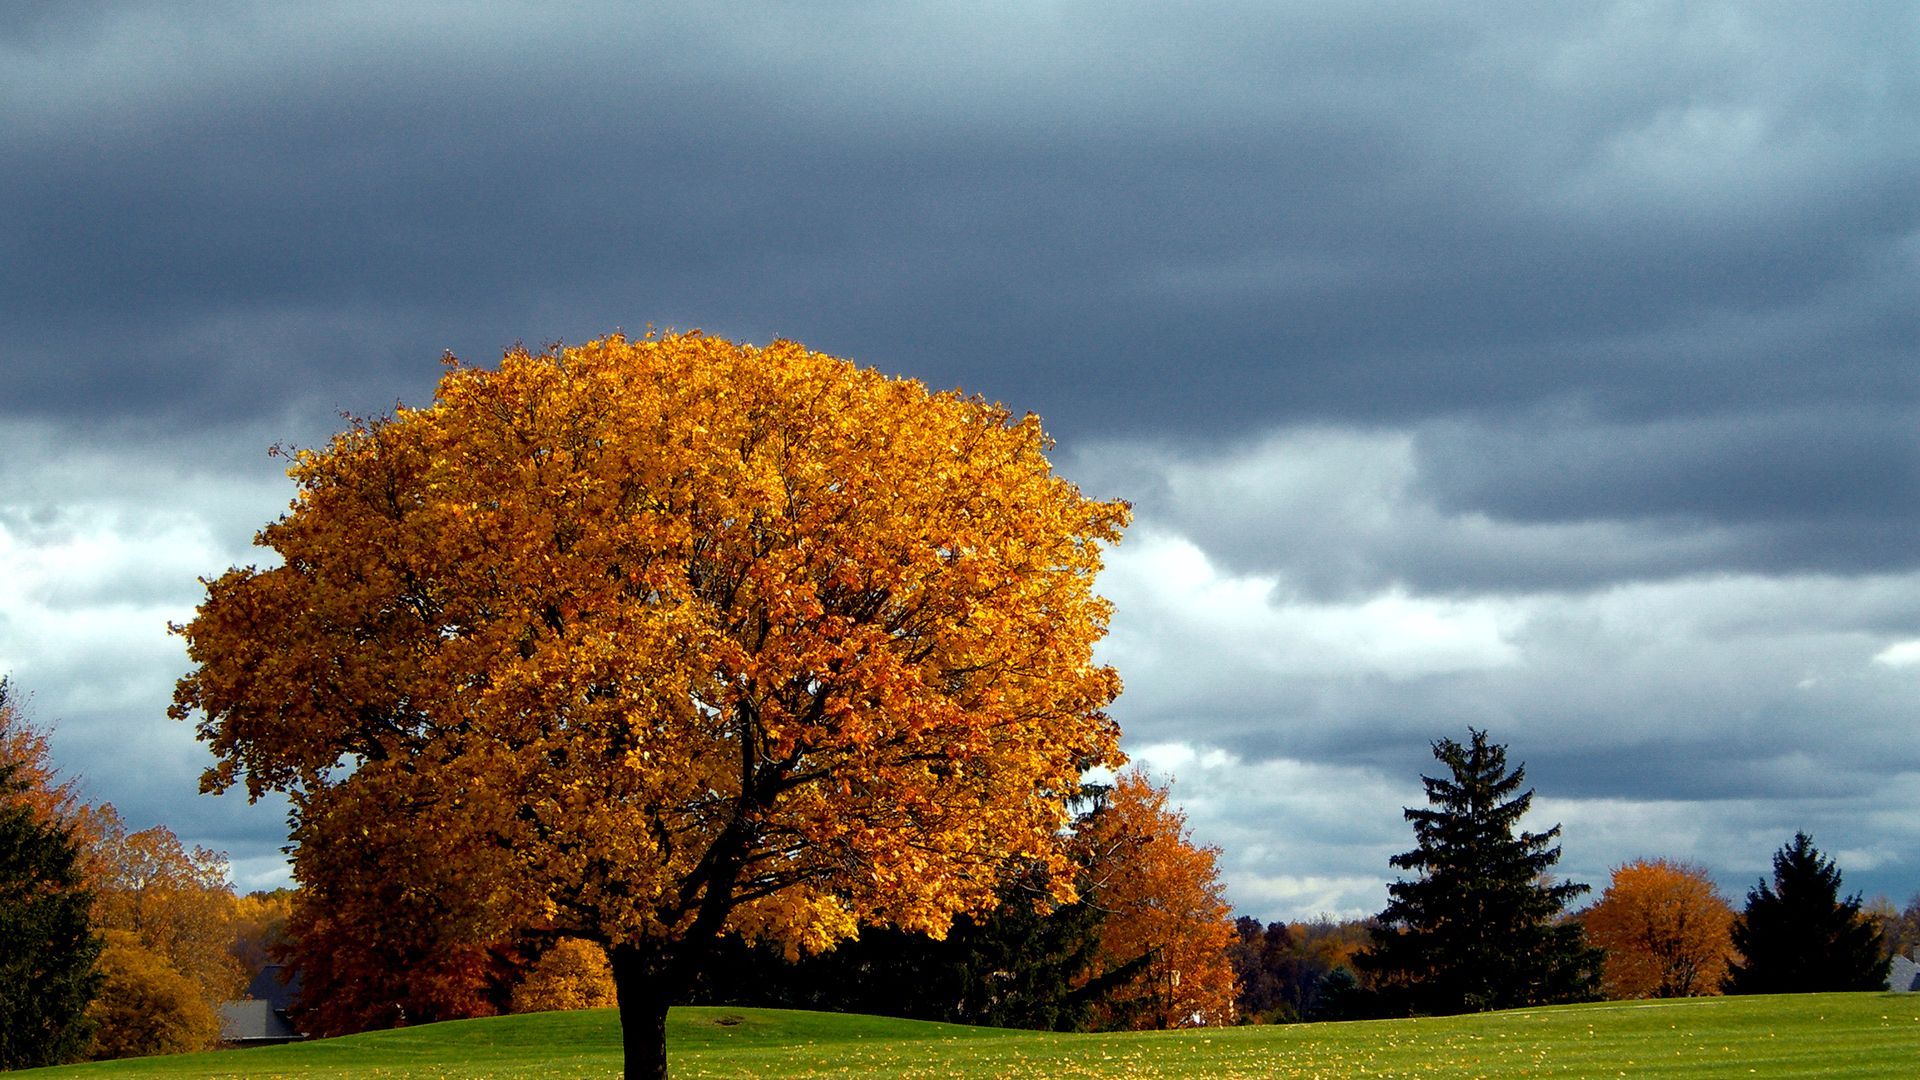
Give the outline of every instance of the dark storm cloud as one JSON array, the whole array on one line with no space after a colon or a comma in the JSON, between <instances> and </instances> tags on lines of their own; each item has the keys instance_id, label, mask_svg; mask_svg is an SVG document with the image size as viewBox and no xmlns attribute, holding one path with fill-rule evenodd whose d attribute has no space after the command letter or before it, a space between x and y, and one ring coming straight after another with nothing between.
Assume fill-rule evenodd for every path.
<instances>
[{"instance_id":1,"label":"dark storm cloud","mask_svg":"<svg viewBox=\"0 0 1920 1080\"><path fill-rule=\"evenodd\" d=\"M1780 572L1811 569L1853 573L1905 569L1917 564L1912 538L1920 524L1920 395L1908 393L1848 407L1753 412L1631 425L1538 417L1501 427L1450 426L1429 432L1420 450L1422 480L1444 511L1474 510L1522 524L1589 521L1642 522L1668 529L1723 529L1723 539L1694 568Z\"/></svg>"},{"instance_id":2,"label":"dark storm cloud","mask_svg":"<svg viewBox=\"0 0 1920 1080\"><path fill-rule=\"evenodd\" d=\"M1431 431L1422 452L1422 475L1444 509L1476 508L1515 521L1561 521L1587 518L1654 519L1682 516L1737 523L1791 517L1845 519L1884 511L1880 500L1888 493L1905 493L1904 503L1920 502L1920 443L1911 401L1892 406L1863 404L1843 413L1827 410L1694 417L1683 423L1612 425L1543 418L1498 429L1463 427Z\"/></svg>"},{"instance_id":3,"label":"dark storm cloud","mask_svg":"<svg viewBox=\"0 0 1920 1080\"><path fill-rule=\"evenodd\" d=\"M1276 574L1278 587L1322 600L1362 596L1396 585L1434 595L1590 590L1619 583L1725 573L1887 574L1916 566L1913 537L1920 518L1920 415L1912 396L1890 393L1877 402L1705 413L1686 418L1608 420L1582 408L1545 408L1430 422L1404 429L1299 428L1236 444L1087 442L1072 445L1068 471L1096 494L1128 497L1143 517L1191 538L1228 571Z\"/></svg>"},{"instance_id":4,"label":"dark storm cloud","mask_svg":"<svg viewBox=\"0 0 1920 1080\"><path fill-rule=\"evenodd\" d=\"M507 8L457 20L347 6L293 16L237 5L190 22L159 6L37 15L18 31L2 189L18 213L3 233L10 409L42 412L219 401L246 409L291 393L358 407L420 388L420 372L444 346L484 359L512 340L585 335L649 320L762 337L775 333L1042 410L1062 431L1239 429L1280 417L1394 420L1573 397L1637 414L1677 415L1709 402L1856 401L1884 383L1910 312L1891 303L1915 277L1908 237L1920 217L1911 171L1912 78L1898 58L1912 22L1825 15L1789 30L1722 10L1713 18L1496 8L1470 18L1401 4L1328 11L1228 5L1185 12L1067 6L1007 13L1005 23L828 7L806 17L751 5L718 22L688 11L604 8L554 20ZM1697 357L1646 340L1741 314L1767 315L1786 332L1733 357ZM1824 322L1815 342L1849 345L1811 363L1796 315ZM1827 49L1850 49L1851 71L1824 68ZM1862 308L1822 307L1839 290ZM324 328L286 341L284 326Z\"/></svg>"},{"instance_id":5,"label":"dark storm cloud","mask_svg":"<svg viewBox=\"0 0 1920 1080\"><path fill-rule=\"evenodd\" d=\"M99 791L145 823L167 819L271 872L280 816L187 797L205 752L161 714L184 659L161 628L191 605L193 576L253 558L243 541L289 494L265 446L323 440L343 409L371 413L430 395L442 349L488 363L505 347L661 325L809 346L1039 412L1060 436L1063 473L1140 511L1108 577L1128 739L1219 783L1181 793L1269 904L1353 904L1379 881L1432 738L1490 726L1601 845L1594 866L1704 821L1690 856L1758 867L1798 821L1843 835L1865 806L1911 806L1913 668L1872 659L1920 640L1914 555L1920 360L1920 16L1907 4L1306 4L704 5L167 4L130 2L0 4L0 436L12 453L0 497L0 652ZM1895 875L1912 829L1875 820L1854 843ZM1235 798L1294 814L1303 836L1278 848Z\"/></svg>"}]
</instances>

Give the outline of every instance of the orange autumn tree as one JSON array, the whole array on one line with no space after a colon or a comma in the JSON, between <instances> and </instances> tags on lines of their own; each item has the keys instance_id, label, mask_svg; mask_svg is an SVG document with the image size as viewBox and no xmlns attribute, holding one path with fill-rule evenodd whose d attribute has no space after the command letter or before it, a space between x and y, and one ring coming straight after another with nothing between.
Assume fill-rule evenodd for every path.
<instances>
[{"instance_id":1,"label":"orange autumn tree","mask_svg":"<svg viewBox=\"0 0 1920 1080\"><path fill-rule=\"evenodd\" d=\"M1604 995L1610 999L1680 997L1718 994L1733 951L1731 932L1734 913L1702 868L1661 859L1632 861L1617 868L1601 898L1581 917L1589 943L1606 950L1601 984Z\"/></svg>"},{"instance_id":2,"label":"orange autumn tree","mask_svg":"<svg viewBox=\"0 0 1920 1080\"><path fill-rule=\"evenodd\" d=\"M195 985L164 956L150 948L133 931L109 929L102 935L106 943L98 963L103 978L98 994L87 1010L95 1032L86 1056L98 1060L182 1053L213 1048L221 1032L218 1016Z\"/></svg>"},{"instance_id":3,"label":"orange autumn tree","mask_svg":"<svg viewBox=\"0 0 1920 1080\"><path fill-rule=\"evenodd\" d=\"M26 806L38 823L71 829L84 850L99 841L104 825L100 810L82 799L77 779L60 777L60 770L53 764L48 734L29 720L16 701L10 679L0 675L0 766L12 766L17 788L6 797ZM82 860L83 872L88 872L87 857L83 849Z\"/></svg>"},{"instance_id":4,"label":"orange autumn tree","mask_svg":"<svg viewBox=\"0 0 1920 1080\"><path fill-rule=\"evenodd\" d=\"M1217 867L1218 849L1192 844L1183 811L1167 807L1167 792L1135 768L1118 777L1104 804L1087 816L1080 833L1094 902L1104 913L1091 972L1116 972L1133 965L1139 972L1102 996L1094 1010L1094 1028L1159 1029L1232 1023L1237 986L1227 949L1235 934Z\"/></svg>"},{"instance_id":5,"label":"orange autumn tree","mask_svg":"<svg viewBox=\"0 0 1920 1080\"><path fill-rule=\"evenodd\" d=\"M512 1010L517 1013L600 1008L616 1004L616 994L611 972L604 950L592 943L575 938L562 938L543 954L512 993Z\"/></svg>"},{"instance_id":6,"label":"orange autumn tree","mask_svg":"<svg viewBox=\"0 0 1920 1080\"><path fill-rule=\"evenodd\" d=\"M93 916L96 929L130 932L143 946L163 958L193 985L210 1009L244 994L247 978L231 950L239 904L227 880L229 866L225 854L200 847L189 849L164 825L130 833L111 805L102 805L103 835L93 849L96 894Z\"/></svg>"},{"instance_id":7,"label":"orange autumn tree","mask_svg":"<svg viewBox=\"0 0 1920 1080\"><path fill-rule=\"evenodd\" d=\"M293 894L278 957L300 978L294 1017L301 1030L324 1038L373 1029L495 1015L505 1011L524 963L513 934L501 930L500 908L512 909L512 901L479 887L485 878L468 879L474 862L460 848L473 840L466 833L424 831L411 813L385 813L365 801L389 797L381 788L337 792L325 808L314 807L294 830L296 872L304 882Z\"/></svg>"},{"instance_id":8,"label":"orange autumn tree","mask_svg":"<svg viewBox=\"0 0 1920 1080\"><path fill-rule=\"evenodd\" d=\"M173 714L193 717L218 759L202 786L288 793L296 825L295 875L313 881L303 833L401 829L438 849L478 912L466 931L480 942L529 926L606 946L618 988L629 1076L664 1076L664 1012L722 930L818 950L866 922L941 933L956 914L987 909L1008 872L1041 863L1063 884L1072 878L1058 838L1084 769L1118 762L1117 729L1105 714L1119 680L1091 657L1109 608L1092 590L1102 548L1120 537L1126 505L1092 500L1050 470L1040 423L984 401L884 376L782 341L761 349L691 334L507 354L496 371L450 363L432 405L353 425L325 448L294 455L297 500L257 538L281 563L223 574L182 633L194 668L178 685Z\"/></svg>"},{"instance_id":9,"label":"orange autumn tree","mask_svg":"<svg viewBox=\"0 0 1920 1080\"><path fill-rule=\"evenodd\" d=\"M284 946L295 894L294 889L282 887L269 891L257 891L236 897L233 936L228 948L248 982L279 962L277 954Z\"/></svg>"},{"instance_id":10,"label":"orange autumn tree","mask_svg":"<svg viewBox=\"0 0 1920 1080\"><path fill-rule=\"evenodd\" d=\"M216 1044L220 1033L216 1012L221 1003L242 996L248 979L231 951L239 903L227 881L228 865L225 855L202 847L187 848L171 830L161 825L131 833L110 803L95 808L100 832L86 859L95 896L91 921L109 942L102 966L107 978L102 994L115 1002L100 1013L100 1029L90 1056L101 1058L207 1049ZM172 989L176 981L189 989L189 1003Z\"/></svg>"}]
</instances>

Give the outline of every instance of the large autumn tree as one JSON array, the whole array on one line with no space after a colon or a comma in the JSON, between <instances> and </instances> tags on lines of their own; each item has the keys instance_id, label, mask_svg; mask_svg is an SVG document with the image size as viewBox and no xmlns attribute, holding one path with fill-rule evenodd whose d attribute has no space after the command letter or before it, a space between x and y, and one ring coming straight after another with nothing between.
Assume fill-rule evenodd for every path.
<instances>
[{"instance_id":1,"label":"large autumn tree","mask_svg":"<svg viewBox=\"0 0 1920 1080\"><path fill-rule=\"evenodd\" d=\"M184 634L194 669L179 682L174 714L193 717L218 759L202 786L288 793L296 826L295 874L312 883L307 844L321 833L407 832L426 858L452 860L476 941L528 924L607 946L619 995L629 1077L665 1075L664 1013L723 928L818 949L864 921L939 932L958 914L992 905L1004 874L1040 863L1065 890L1072 877L1058 839L1083 770L1118 760L1116 728L1103 711L1118 691L1117 675L1091 658L1109 609L1092 591L1102 548L1120 537L1126 505L1091 500L1051 470L1039 421L955 392L940 393L783 342L756 349L696 334L507 353L496 371L451 362L431 405L356 423L325 447L293 456L297 500L258 536L279 565L234 569L216 580Z\"/></svg>"},{"instance_id":2,"label":"large autumn tree","mask_svg":"<svg viewBox=\"0 0 1920 1080\"><path fill-rule=\"evenodd\" d=\"M1518 830L1535 794L1524 787L1524 765L1508 766L1505 746L1490 742L1485 731L1470 729L1467 744L1444 738L1432 744L1433 755L1446 767L1446 776L1422 777L1430 807L1404 809L1415 831L1416 848L1391 858L1391 864L1416 876L1389 884L1390 901L1372 931L1372 945L1354 960L1372 979L1379 1006L1392 1013L1447 1014L1590 999L1598 979L1600 954L1585 945L1580 927L1561 918L1567 901L1588 890L1584 884L1551 881L1547 876L1560 857L1557 825L1540 834Z\"/></svg>"},{"instance_id":3,"label":"large autumn tree","mask_svg":"<svg viewBox=\"0 0 1920 1080\"><path fill-rule=\"evenodd\" d=\"M1683 997L1718 994L1734 950L1730 934L1735 914L1703 869L1662 859L1642 860L1616 867L1602 896L1581 918L1588 941L1606 952L1601 983L1604 996L1615 999Z\"/></svg>"}]
</instances>

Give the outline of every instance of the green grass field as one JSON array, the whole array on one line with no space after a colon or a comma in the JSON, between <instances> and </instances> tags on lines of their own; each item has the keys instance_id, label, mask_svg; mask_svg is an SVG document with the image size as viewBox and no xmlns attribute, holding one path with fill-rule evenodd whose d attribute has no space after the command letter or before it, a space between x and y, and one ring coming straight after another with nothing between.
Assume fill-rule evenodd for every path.
<instances>
[{"instance_id":1,"label":"green grass field","mask_svg":"<svg viewBox=\"0 0 1920 1080\"><path fill-rule=\"evenodd\" d=\"M1433 1019L1110 1035L1055 1035L804 1012L715 1008L676 1009L669 1022L671 1064L676 1078L821 1077L1192 1077L1777 1077L1920 1078L1920 994L1850 994L1610 1003ZM619 1037L612 1012L538 1014L433 1025L292 1046L95 1064L21 1073L23 1077L289 1078L606 1077L619 1074Z\"/></svg>"}]
</instances>

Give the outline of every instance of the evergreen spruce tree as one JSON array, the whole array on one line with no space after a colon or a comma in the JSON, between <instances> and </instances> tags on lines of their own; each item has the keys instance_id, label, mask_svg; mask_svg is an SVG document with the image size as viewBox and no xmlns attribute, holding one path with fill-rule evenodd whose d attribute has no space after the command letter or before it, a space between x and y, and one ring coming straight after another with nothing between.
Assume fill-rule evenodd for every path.
<instances>
[{"instance_id":1,"label":"evergreen spruce tree","mask_svg":"<svg viewBox=\"0 0 1920 1080\"><path fill-rule=\"evenodd\" d=\"M1803 831L1774 855L1772 887L1763 880L1748 892L1745 912L1733 923L1732 940L1740 958L1731 965L1724 989L1730 994L1746 994L1885 990L1889 966L1878 927L1860 915L1861 899L1857 894L1840 900L1841 874L1834 862L1823 857Z\"/></svg>"},{"instance_id":2,"label":"evergreen spruce tree","mask_svg":"<svg viewBox=\"0 0 1920 1080\"><path fill-rule=\"evenodd\" d=\"M19 796L26 786L17 780L18 762L0 762L0 1071L54 1064L76 1059L87 1049L92 1029L85 1015L100 982L94 967L102 946L89 926L91 899L77 867L78 844L68 830L39 820Z\"/></svg>"},{"instance_id":3,"label":"evergreen spruce tree","mask_svg":"<svg viewBox=\"0 0 1920 1080\"><path fill-rule=\"evenodd\" d=\"M1488 743L1485 731L1471 730L1467 746L1445 738L1433 744L1434 756L1448 768L1448 777L1423 777L1430 808L1404 810L1416 833L1417 848L1389 860L1393 866L1418 875L1389 885L1390 901L1372 932L1372 944L1355 959L1374 989L1377 1010L1391 1015L1447 1014L1593 999L1601 953L1586 946L1579 926L1560 919L1567 901L1588 890L1584 884L1550 882L1545 875L1559 859L1558 825L1543 833L1515 832L1534 794L1520 791L1525 768L1507 769L1505 747Z\"/></svg>"}]
</instances>

